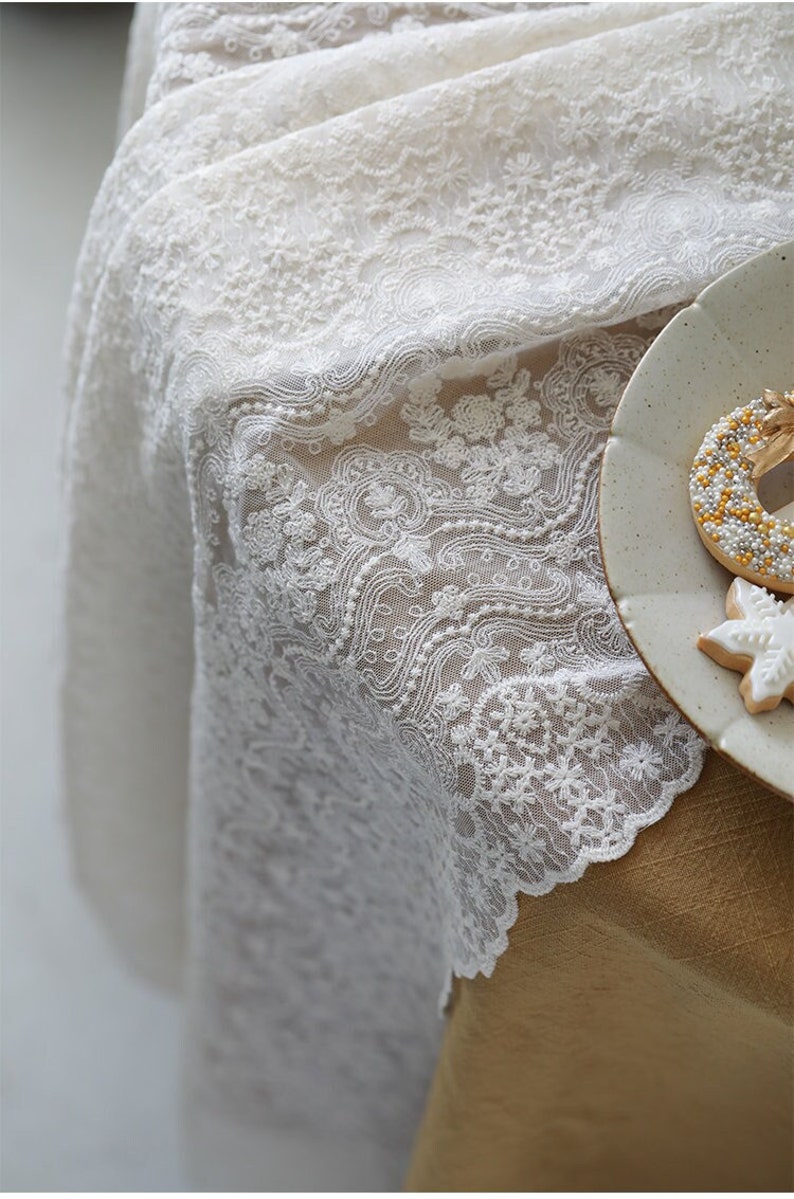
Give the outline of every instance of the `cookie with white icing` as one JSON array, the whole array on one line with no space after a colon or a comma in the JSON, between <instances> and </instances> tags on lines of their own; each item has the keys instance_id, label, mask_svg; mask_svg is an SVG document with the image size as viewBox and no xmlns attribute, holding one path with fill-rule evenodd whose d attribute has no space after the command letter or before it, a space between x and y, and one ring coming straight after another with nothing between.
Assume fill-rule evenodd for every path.
<instances>
[{"instance_id":1,"label":"cookie with white icing","mask_svg":"<svg viewBox=\"0 0 794 1199\"><path fill-rule=\"evenodd\" d=\"M754 713L775 709L784 697L794 704L794 597L784 602L777 599L765 589L737 577L729 589L726 599L726 613L729 619L710 632L699 636L697 646L721 665L743 673L740 690L748 712Z\"/></svg>"},{"instance_id":2,"label":"cookie with white icing","mask_svg":"<svg viewBox=\"0 0 794 1199\"><path fill-rule=\"evenodd\" d=\"M794 593L794 522L767 511L759 500L756 488L760 477L781 462L790 460L794 451L794 392L778 393L767 389L761 396L721 417L709 430L695 457L689 479L690 502L697 530L708 551L733 574L784 593Z\"/></svg>"}]
</instances>

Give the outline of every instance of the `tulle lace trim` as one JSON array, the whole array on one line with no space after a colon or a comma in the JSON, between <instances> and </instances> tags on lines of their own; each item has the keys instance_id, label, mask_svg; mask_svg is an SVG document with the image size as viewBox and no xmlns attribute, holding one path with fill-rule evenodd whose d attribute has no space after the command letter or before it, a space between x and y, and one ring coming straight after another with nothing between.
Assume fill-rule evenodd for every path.
<instances>
[{"instance_id":1,"label":"tulle lace trim","mask_svg":"<svg viewBox=\"0 0 794 1199\"><path fill-rule=\"evenodd\" d=\"M724 270L794 233L790 181L781 169L791 129L791 24L780 6L576 5L494 13L489 6L405 6L411 29L393 7L210 5L160 10L147 112L128 130L92 212L72 304L68 360L65 750L75 850L129 956L165 971L186 943L192 1091L244 1123L267 1120L407 1144L421 1107L438 1037L437 999L449 974L489 973L506 944L519 893L541 895L594 862L618 858L698 775L703 745L660 693L629 646L605 588L596 535L597 468L613 412L633 369L671 312ZM179 937L186 842L190 930Z\"/></svg>"}]
</instances>

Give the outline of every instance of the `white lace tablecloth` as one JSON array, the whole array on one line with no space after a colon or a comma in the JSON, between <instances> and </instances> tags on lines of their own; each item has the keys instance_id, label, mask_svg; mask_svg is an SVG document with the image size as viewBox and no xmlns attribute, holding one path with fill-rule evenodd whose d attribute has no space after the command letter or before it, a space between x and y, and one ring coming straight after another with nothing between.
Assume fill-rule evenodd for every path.
<instances>
[{"instance_id":1,"label":"white lace tablecloth","mask_svg":"<svg viewBox=\"0 0 794 1199\"><path fill-rule=\"evenodd\" d=\"M794 233L790 161L792 24L786 5L209 4L145 5L135 20L122 113L123 138L97 198L81 255L71 312L67 370L64 733L67 796L77 869L127 957L151 977L185 987L188 1109L198 1127L223 1122L236 1144L219 1167L221 1184L268 1174L257 1154L264 1128L369 1146L372 1185L398 1183L431 1074L450 976L493 971L523 892L538 895L623 852L697 777L704 747L653 684L625 638L604 585L595 524L598 463L615 405L637 362L674 309L727 269Z\"/></svg>"}]
</instances>

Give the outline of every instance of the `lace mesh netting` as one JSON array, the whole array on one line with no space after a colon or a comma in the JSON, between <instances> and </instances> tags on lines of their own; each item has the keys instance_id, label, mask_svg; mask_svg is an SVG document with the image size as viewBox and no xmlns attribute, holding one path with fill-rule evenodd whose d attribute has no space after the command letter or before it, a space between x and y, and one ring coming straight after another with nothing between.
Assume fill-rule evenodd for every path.
<instances>
[{"instance_id":1,"label":"lace mesh netting","mask_svg":"<svg viewBox=\"0 0 794 1199\"><path fill-rule=\"evenodd\" d=\"M188 1072L193 1100L255 1129L266 1123L368 1137L400 1162L417 1121L439 1034L438 1007L452 974L489 973L506 943L519 891L538 895L621 853L698 776L703 746L654 685L626 640L604 586L595 526L598 463L616 403L637 362L675 308L728 268L793 233L792 196L784 158L791 125L791 24L782 5L747 6L231 5L153 6L132 50L126 97L129 127L94 206L77 272L67 350L65 768L77 866L127 955L154 978L184 980L189 1024Z\"/></svg>"}]
</instances>

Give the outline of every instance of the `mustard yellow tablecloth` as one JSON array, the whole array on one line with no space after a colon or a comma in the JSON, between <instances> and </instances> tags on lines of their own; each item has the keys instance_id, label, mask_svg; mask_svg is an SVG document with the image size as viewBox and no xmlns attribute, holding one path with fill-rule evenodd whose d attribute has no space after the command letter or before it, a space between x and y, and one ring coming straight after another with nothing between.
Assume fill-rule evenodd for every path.
<instances>
[{"instance_id":1,"label":"mustard yellow tablecloth","mask_svg":"<svg viewBox=\"0 0 794 1199\"><path fill-rule=\"evenodd\" d=\"M541 898L523 898L509 944L491 979L457 980L445 1040L406 1182L407 1190L790 1190L794 1178L792 1032L792 891L793 807L710 753L698 785L676 801L667 817L640 835L633 851L618 861L592 866L581 880Z\"/></svg>"}]
</instances>

